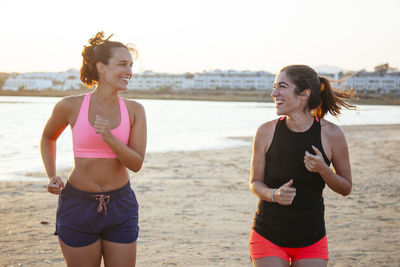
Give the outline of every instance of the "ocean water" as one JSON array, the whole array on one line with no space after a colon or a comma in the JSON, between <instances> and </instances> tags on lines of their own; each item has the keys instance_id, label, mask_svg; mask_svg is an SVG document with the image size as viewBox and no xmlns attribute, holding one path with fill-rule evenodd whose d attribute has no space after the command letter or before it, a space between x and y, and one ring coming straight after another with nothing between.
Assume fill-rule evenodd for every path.
<instances>
[{"instance_id":1,"label":"ocean water","mask_svg":"<svg viewBox=\"0 0 400 267\"><path fill-rule=\"evenodd\" d=\"M274 104L270 103L240 102L186 101L164 100L137 100L145 107L148 127L148 145L147 152L188 151L210 149L219 149L250 144L247 142L228 137L253 136L259 125L276 117ZM44 172L40 154L40 140L43 128L55 104L61 98L45 97L12 97L0 96L0 180L24 180L39 179L31 173ZM338 120L330 115L325 118L340 125L387 124L400 124L400 106L391 106L359 105L356 111L344 110ZM71 131L68 126L57 142L57 168L67 168L73 166Z\"/></svg>"}]
</instances>

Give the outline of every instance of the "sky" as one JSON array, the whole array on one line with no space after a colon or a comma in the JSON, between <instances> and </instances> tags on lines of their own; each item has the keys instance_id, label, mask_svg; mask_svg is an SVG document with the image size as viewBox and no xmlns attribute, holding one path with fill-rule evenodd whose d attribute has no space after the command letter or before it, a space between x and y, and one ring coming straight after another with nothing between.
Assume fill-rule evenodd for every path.
<instances>
[{"instance_id":1,"label":"sky","mask_svg":"<svg viewBox=\"0 0 400 267\"><path fill-rule=\"evenodd\" d=\"M329 65L349 70L373 70L374 66L387 62L393 67L400 68L400 0L394 0L273 0L144 0L140 1L104 0L89 1L81 0L2 0L0 4L0 72L58 72L73 68L79 69L82 61L81 54L83 47L96 32L103 30L107 36L114 32L113 40L134 44L139 49L139 57L134 66L134 72L149 71L175 73L210 71L216 69L225 70L241 70L277 72L283 67L290 64L305 64L315 67L321 65Z\"/></svg>"}]
</instances>

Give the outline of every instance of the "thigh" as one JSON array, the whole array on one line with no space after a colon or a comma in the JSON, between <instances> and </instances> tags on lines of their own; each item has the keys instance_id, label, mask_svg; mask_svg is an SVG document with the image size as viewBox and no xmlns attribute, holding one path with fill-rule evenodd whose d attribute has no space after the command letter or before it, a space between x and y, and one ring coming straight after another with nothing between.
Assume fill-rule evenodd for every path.
<instances>
[{"instance_id":1,"label":"thigh","mask_svg":"<svg viewBox=\"0 0 400 267\"><path fill-rule=\"evenodd\" d=\"M81 247L73 247L66 245L60 238L59 240L60 246L66 262L68 267L99 267L101 262L102 249L102 245L101 240L99 240L92 244L87 246Z\"/></svg>"},{"instance_id":2,"label":"thigh","mask_svg":"<svg viewBox=\"0 0 400 267\"><path fill-rule=\"evenodd\" d=\"M295 260L292 265L294 267L326 267L328 262L327 260L323 259L298 259L300 260Z\"/></svg>"},{"instance_id":3,"label":"thigh","mask_svg":"<svg viewBox=\"0 0 400 267\"><path fill-rule=\"evenodd\" d=\"M256 267L288 267L290 266L289 262L281 258L277 257L263 257L265 258L261 258L253 260L253 265Z\"/></svg>"},{"instance_id":4,"label":"thigh","mask_svg":"<svg viewBox=\"0 0 400 267\"><path fill-rule=\"evenodd\" d=\"M105 267L109 266L112 267L114 266L123 267L135 267L136 259L136 242L126 244L122 243L117 243L104 240L102 242L104 262Z\"/></svg>"}]
</instances>

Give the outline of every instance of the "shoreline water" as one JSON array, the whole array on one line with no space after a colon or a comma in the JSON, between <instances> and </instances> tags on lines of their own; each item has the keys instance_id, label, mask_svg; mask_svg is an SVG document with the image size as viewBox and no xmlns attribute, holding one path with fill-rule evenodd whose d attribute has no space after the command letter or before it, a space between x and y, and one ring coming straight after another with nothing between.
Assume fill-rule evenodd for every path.
<instances>
[{"instance_id":1,"label":"shoreline water","mask_svg":"<svg viewBox=\"0 0 400 267\"><path fill-rule=\"evenodd\" d=\"M143 168L138 174L131 174L131 181L140 205L140 232L138 241L137 266L251 266L248 250L248 237L258 200L248 189L248 180L251 155L251 144L240 147L217 150L153 153L147 155ZM330 254L329 266L398 266L400 262L398 251L400 244L400 125L366 125L364 126L342 126L348 142L353 176L353 191L349 196L343 197L326 188L324 192L326 225ZM0 204L0 265L44 266L42 265L65 266L59 247L57 238L53 235L57 202L57 196L47 193L45 189L46 180L31 182L0 182L0 195L3 200ZM244 137L246 141L251 141L251 137Z\"/></svg>"},{"instance_id":2,"label":"shoreline water","mask_svg":"<svg viewBox=\"0 0 400 267\"><path fill-rule=\"evenodd\" d=\"M240 143L226 147L216 147L211 149L185 150L179 150L156 152L147 152L146 155L166 155L169 153L202 152L205 151L219 151L232 148L240 148L252 145L253 136L237 136L233 137L226 137L229 139L240 141ZM38 182L42 181L47 178L46 174L42 171L36 170L38 171L31 171L19 172L11 176L13 178L3 179L0 178L0 182L10 182L14 181L23 182ZM344 125L340 127L345 130L357 128L362 129L368 128L397 127L400 129L400 124L375 124L371 125ZM73 166L64 166L59 169L64 177L67 177ZM14 177L18 177L16 181ZM44 167L40 167L41 170Z\"/></svg>"},{"instance_id":3,"label":"shoreline water","mask_svg":"<svg viewBox=\"0 0 400 267\"><path fill-rule=\"evenodd\" d=\"M243 141L227 138L238 136L253 136L258 126L267 121L277 119L275 105L271 103L236 102L142 100L140 102L145 108L147 112L148 136L148 152L209 150L210 149L234 147L243 145ZM0 97L0 108L3 112L0 121L2 128L0 135L0 145L2 149L0 156L0 180L6 180L19 179L27 174L31 180L35 178L34 173L43 171L39 144L43 128L55 104L60 98L40 97ZM339 125L382 124L400 124L400 106L383 106L359 105L356 110L343 110L339 120L328 114L325 119ZM73 161L71 129L67 128L57 141L57 166L62 168L71 166Z\"/></svg>"},{"instance_id":4,"label":"shoreline water","mask_svg":"<svg viewBox=\"0 0 400 267\"><path fill-rule=\"evenodd\" d=\"M166 151L158 152L147 152L146 155L166 155L169 153L200 152L207 151L219 151L232 148L240 148L252 145L252 141L253 137L251 136L238 136L236 137L226 137L229 139L241 141L241 143L233 145L228 147L224 147L208 149L192 150L191 151L183 150ZM27 171L22 174L16 174L12 177L20 177L16 181L29 182L38 182L42 181L47 178L46 174L42 171ZM358 128L362 129L365 128L397 127L400 129L400 124L375 124L371 125L344 125L340 127L345 130L347 129ZM65 166L59 169L64 177L65 178L67 177L73 166ZM11 179L0 179L0 182L11 182L16 180Z\"/></svg>"}]
</instances>

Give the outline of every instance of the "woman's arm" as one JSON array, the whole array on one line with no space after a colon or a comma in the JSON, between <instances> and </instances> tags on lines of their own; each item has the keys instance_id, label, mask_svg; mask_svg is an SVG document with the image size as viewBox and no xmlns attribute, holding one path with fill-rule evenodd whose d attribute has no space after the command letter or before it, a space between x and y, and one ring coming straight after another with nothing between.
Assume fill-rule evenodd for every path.
<instances>
[{"instance_id":1,"label":"woman's arm","mask_svg":"<svg viewBox=\"0 0 400 267\"><path fill-rule=\"evenodd\" d=\"M291 187L293 181L291 180L277 189L270 188L265 185L264 180L265 158L265 154L269 147L273 137L276 121L271 121L259 127L253 141L253 149L250 173L249 184L250 191L252 192L262 200L272 202L276 202L282 205L290 205L292 202L296 194L296 189L293 187Z\"/></svg>"},{"instance_id":2,"label":"woman's arm","mask_svg":"<svg viewBox=\"0 0 400 267\"><path fill-rule=\"evenodd\" d=\"M138 172L141 168L144 160L147 143L147 128L145 111L142 105L136 102L131 101L127 101L127 106L128 110L133 110L133 124L128 144L126 145L112 135L108 122L97 115L94 127L97 133L101 134L103 139L110 147L117 156L121 163L134 172Z\"/></svg>"},{"instance_id":3,"label":"woman's arm","mask_svg":"<svg viewBox=\"0 0 400 267\"><path fill-rule=\"evenodd\" d=\"M352 180L350 163L347 143L343 131L337 126L333 124L330 124L327 130L322 132L327 135L327 137L332 153L331 161L334 168L334 171L326 164L321 153L317 148L312 146L317 155L312 155L306 151L306 154L304 160L306 168L310 171L319 173L329 187L334 191L345 196L350 194L352 187Z\"/></svg>"},{"instance_id":4,"label":"woman's arm","mask_svg":"<svg viewBox=\"0 0 400 267\"><path fill-rule=\"evenodd\" d=\"M46 124L43 131L40 144L41 155L47 175L50 180L47 189L51 193L58 194L60 190L64 185L61 178L56 175L56 141L68 124L69 105L70 99L64 98L56 104L53 110L51 115Z\"/></svg>"}]
</instances>

